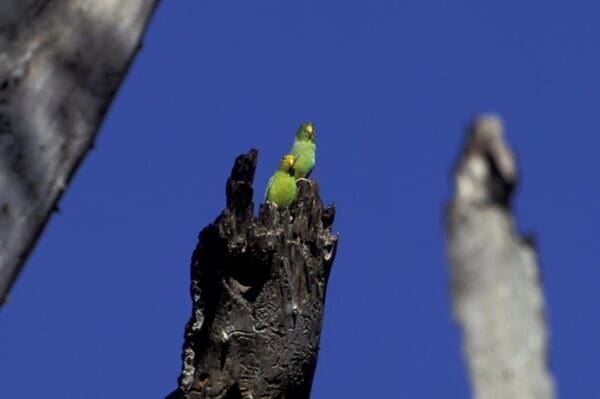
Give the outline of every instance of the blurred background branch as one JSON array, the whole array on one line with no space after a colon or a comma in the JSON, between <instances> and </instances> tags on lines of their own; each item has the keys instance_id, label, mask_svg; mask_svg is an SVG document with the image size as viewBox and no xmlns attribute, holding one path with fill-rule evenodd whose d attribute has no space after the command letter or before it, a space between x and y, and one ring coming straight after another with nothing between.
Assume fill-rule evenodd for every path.
<instances>
[{"instance_id":1,"label":"blurred background branch","mask_svg":"<svg viewBox=\"0 0 600 399\"><path fill-rule=\"evenodd\" d=\"M0 269L0 304L4 301L25 262L79 165L93 144L106 112L141 45L142 35L159 0L135 0L123 2L114 0L58 0L7 0L0 3Z\"/></svg>"},{"instance_id":2,"label":"blurred background branch","mask_svg":"<svg viewBox=\"0 0 600 399\"><path fill-rule=\"evenodd\" d=\"M477 118L469 131L466 144L455 171L455 192L447 213L448 250L451 262L452 295L455 317L463 332L464 349L475 397L479 399L517 398L522 399L548 399L554 397L554 386L548 363L548 338L540 273L533 239L522 238L517 231L512 213L511 199L518 180L518 172L515 156L504 138L502 122L497 116L486 115Z\"/></svg>"}]
</instances>

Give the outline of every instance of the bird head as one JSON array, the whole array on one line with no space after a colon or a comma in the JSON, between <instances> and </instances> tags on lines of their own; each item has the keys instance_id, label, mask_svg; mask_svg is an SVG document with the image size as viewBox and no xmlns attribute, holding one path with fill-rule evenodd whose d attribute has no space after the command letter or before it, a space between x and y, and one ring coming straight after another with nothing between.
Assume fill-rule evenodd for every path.
<instances>
[{"instance_id":1,"label":"bird head","mask_svg":"<svg viewBox=\"0 0 600 399\"><path fill-rule=\"evenodd\" d=\"M314 143L316 138L316 129L313 123L311 122L304 122L299 128L297 132L296 139L300 141L305 141L307 140Z\"/></svg>"},{"instance_id":2,"label":"bird head","mask_svg":"<svg viewBox=\"0 0 600 399\"><path fill-rule=\"evenodd\" d=\"M281 167L283 170L292 172L294 168L297 158L295 155L291 154L287 154L282 158Z\"/></svg>"}]
</instances>

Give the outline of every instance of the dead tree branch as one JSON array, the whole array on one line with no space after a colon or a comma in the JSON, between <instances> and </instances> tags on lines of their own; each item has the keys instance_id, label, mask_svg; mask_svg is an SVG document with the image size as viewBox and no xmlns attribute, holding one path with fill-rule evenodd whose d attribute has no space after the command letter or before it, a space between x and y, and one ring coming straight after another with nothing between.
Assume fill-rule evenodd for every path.
<instances>
[{"instance_id":1,"label":"dead tree branch","mask_svg":"<svg viewBox=\"0 0 600 399\"><path fill-rule=\"evenodd\" d=\"M4 300L81 161L93 145L95 137L108 108L141 44L142 36L158 0L130 0L126 1L106 0L3 0L0 4L0 304Z\"/></svg>"},{"instance_id":2,"label":"dead tree branch","mask_svg":"<svg viewBox=\"0 0 600 399\"><path fill-rule=\"evenodd\" d=\"M216 220L202 231L192 258L191 280L192 315L186 326L182 357L183 370L179 380L179 388L168 398L308 398L317 361L327 283L336 252L338 237L331 232L335 207L323 208L317 182L299 182L299 196L290 210L280 210L269 204L261 204L259 217L253 217L253 181L258 152L254 150L237 158L227 185L227 207Z\"/></svg>"},{"instance_id":3,"label":"dead tree branch","mask_svg":"<svg viewBox=\"0 0 600 399\"><path fill-rule=\"evenodd\" d=\"M544 314L544 300L536 252L531 240L524 239L517 232L511 211L511 200L518 178L515 156L504 140L501 121L495 116L484 116L477 119L470 131L464 151L459 160L455 173L455 194L449 206L447 217L448 248L452 267L452 294L455 318L463 331L464 347L475 397L479 399L549 399L554 397L554 383L549 371L547 329Z\"/></svg>"}]
</instances>

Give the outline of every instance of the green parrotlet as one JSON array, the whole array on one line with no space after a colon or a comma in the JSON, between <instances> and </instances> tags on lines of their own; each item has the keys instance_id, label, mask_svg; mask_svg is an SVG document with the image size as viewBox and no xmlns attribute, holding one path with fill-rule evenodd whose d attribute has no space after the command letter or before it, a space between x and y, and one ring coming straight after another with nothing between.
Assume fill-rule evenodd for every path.
<instances>
[{"instance_id":1,"label":"green parrotlet","mask_svg":"<svg viewBox=\"0 0 600 399\"><path fill-rule=\"evenodd\" d=\"M294 176L294 169L297 158L294 154L288 154L283 157L275 174L270 178L265 195L265 200L275 204L276 205L281 208L288 208L293 203L296 198L297 194L296 178Z\"/></svg>"},{"instance_id":2,"label":"green parrotlet","mask_svg":"<svg viewBox=\"0 0 600 399\"><path fill-rule=\"evenodd\" d=\"M294 143L290 153L297 157L297 161L295 167L295 179L307 179L310 175L316 163L316 130L314 124L310 122L305 122L298 129Z\"/></svg>"}]
</instances>

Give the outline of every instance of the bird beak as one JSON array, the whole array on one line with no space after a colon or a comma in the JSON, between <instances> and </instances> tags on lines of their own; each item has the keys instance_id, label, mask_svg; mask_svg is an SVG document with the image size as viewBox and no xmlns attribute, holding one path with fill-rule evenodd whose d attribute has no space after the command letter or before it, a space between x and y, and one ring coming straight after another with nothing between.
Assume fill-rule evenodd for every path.
<instances>
[{"instance_id":1,"label":"bird beak","mask_svg":"<svg viewBox=\"0 0 600 399\"><path fill-rule=\"evenodd\" d=\"M297 158L295 157L291 158L288 159L288 164L290 168L293 168L296 162Z\"/></svg>"},{"instance_id":2,"label":"bird beak","mask_svg":"<svg viewBox=\"0 0 600 399\"><path fill-rule=\"evenodd\" d=\"M312 126L308 126L307 129L307 131L309 138L313 138L314 136L314 127Z\"/></svg>"}]
</instances>

